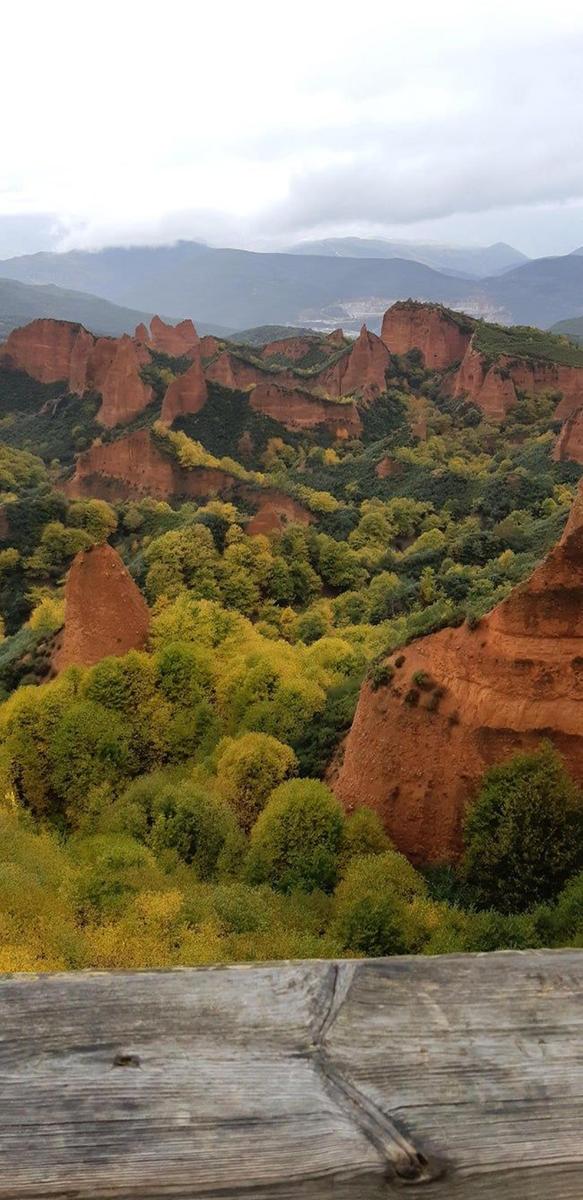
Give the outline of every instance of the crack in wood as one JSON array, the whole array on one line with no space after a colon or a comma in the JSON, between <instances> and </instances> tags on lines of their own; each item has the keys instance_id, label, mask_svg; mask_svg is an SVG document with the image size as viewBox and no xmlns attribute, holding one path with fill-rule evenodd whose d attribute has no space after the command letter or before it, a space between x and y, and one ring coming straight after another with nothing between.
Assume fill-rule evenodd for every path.
<instances>
[{"instance_id":1,"label":"crack in wood","mask_svg":"<svg viewBox=\"0 0 583 1200\"><path fill-rule=\"evenodd\" d=\"M393 1181L403 1184L429 1183L442 1178L446 1170L446 1164L434 1155L427 1155L415 1144L402 1124L384 1112L357 1087L346 1079L334 1064L326 1046L326 1041L348 996L358 968L357 962L332 963L326 982L326 992L323 1017L314 1030L312 1046L302 1056L312 1061L328 1093L379 1152Z\"/></svg>"}]
</instances>

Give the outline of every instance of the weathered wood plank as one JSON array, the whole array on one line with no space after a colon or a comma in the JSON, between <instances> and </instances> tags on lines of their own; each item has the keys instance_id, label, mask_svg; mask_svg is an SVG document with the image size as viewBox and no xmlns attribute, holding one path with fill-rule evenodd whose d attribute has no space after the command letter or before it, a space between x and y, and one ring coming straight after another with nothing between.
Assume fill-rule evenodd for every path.
<instances>
[{"instance_id":1,"label":"weathered wood plank","mask_svg":"<svg viewBox=\"0 0 583 1200\"><path fill-rule=\"evenodd\" d=\"M407 1187L413 1197L428 1193L451 1200L581 1200L583 1184L583 952L565 951L378 960L340 964L317 962L159 972L0 977L0 1200L251 1200L381 1200Z\"/></svg>"}]
</instances>

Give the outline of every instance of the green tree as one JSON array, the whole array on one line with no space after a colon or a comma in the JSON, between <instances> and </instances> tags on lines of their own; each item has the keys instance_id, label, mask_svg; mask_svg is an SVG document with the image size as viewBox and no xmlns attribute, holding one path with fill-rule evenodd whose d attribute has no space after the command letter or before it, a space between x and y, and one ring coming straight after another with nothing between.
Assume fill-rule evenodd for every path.
<instances>
[{"instance_id":1,"label":"green tree","mask_svg":"<svg viewBox=\"0 0 583 1200\"><path fill-rule=\"evenodd\" d=\"M249 830L275 787L297 770L297 761L293 749L269 734L258 732L248 732L237 738L227 739L219 746L217 765L217 782L219 790L232 807L242 827Z\"/></svg>"},{"instance_id":2,"label":"green tree","mask_svg":"<svg viewBox=\"0 0 583 1200\"><path fill-rule=\"evenodd\" d=\"M334 929L346 950L371 957L403 953L411 949L410 935L407 929L407 908L411 901L425 896L426 889L424 881L404 857L393 849L381 853L355 858L349 865L344 878L336 890Z\"/></svg>"},{"instance_id":3,"label":"green tree","mask_svg":"<svg viewBox=\"0 0 583 1200\"><path fill-rule=\"evenodd\" d=\"M247 868L250 881L256 883L268 883L278 891L287 892L297 888L308 892L317 889L331 892L337 880L343 828L343 818L341 808L328 788L316 779L291 780L276 788L252 830L250 851Z\"/></svg>"},{"instance_id":4,"label":"green tree","mask_svg":"<svg viewBox=\"0 0 583 1200\"><path fill-rule=\"evenodd\" d=\"M537 752L519 755L487 772L477 799L468 812L464 829L465 849L463 865L467 880L476 888L481 904L508 913L522 911L556 896L568 879L583 867L583 798L580 790L570 778L560 757L549 743L543 743Z\"/></svg>"}]
</instances>

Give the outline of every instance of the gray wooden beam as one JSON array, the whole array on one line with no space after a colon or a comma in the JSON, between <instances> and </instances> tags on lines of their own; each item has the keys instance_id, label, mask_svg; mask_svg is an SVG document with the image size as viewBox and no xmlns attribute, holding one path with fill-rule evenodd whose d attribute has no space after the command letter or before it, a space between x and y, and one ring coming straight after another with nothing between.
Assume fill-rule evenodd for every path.
<instances>
[{"instance_id":1,"label":"gray wooden beam","mask_svg":"<svg viewBox=\"0 0 583 1200\"><path fill-rule=\"evenodd\" d=\"M319 961L162 972L0 976L0 1200L314 1200L387 1200L406 1188L412 1197L431 1195L444 1200L581 1200L583 1189L583 951L531 952L333 963Z\"/></svg>"}]
</instances>

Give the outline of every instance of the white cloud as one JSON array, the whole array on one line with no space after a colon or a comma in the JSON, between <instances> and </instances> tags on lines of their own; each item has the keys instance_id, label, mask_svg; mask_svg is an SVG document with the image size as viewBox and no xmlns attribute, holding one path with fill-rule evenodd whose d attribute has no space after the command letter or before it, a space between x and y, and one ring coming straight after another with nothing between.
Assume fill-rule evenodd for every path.
<instances>
[{"instance_id":1,"label":"white cloud","mask_svg":"<svg viewBox=\"0 0 583 1200\"><path fill-rule=\"evenodd\" d=\"M285 8L260 0L209 6L189 0L166 0L166 4L106 0L90 11L69 0L8 6L2 22L3 56L0 96L4 117L0 174L0 214L54 214L67 230L58 243L63 247L196 236L222 243L266 246L325 232L389 232L403 236L461 236L483 241L517 227L520 245L544 243L553 251L576 231L583 199L582 93L583 11L571 2L493 2L480 8L452 0L421 0L408 8L372 0L361 8L341 2L299 0Z\"/></svg>"}]
</instances>

